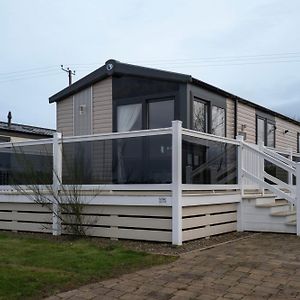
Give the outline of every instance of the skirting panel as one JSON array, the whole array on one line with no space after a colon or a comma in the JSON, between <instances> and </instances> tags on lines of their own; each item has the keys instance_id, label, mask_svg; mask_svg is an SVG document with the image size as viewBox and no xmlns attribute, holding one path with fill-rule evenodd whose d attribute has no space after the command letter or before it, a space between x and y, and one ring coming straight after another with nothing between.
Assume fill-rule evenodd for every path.
<instances>
[{"instance_id":1,"label":"skirting panel","mask_svg":"<svg viewBox=\"0 0 300 300\"><path fill-rule=\"evenodd\" d=\"M87 235L101 237L124 239L145 240L152 241L171 242L172 234L172 228L171 207L137 206L104 205L85 205L81 219ZM52 213L46 207L33 203L0 203L0 230L52 233ZM73 214L63 214L62 218L65 222L62 227L64 233L66 234L71 231L67 229L66 223L72 223L75 218Z\"/></svg>"},{"instance_id":2,"label":"skirting panel","mask_svg":"<svg viewBox=\"0 0 300 300\"><path fill-rule=\"evenodd\" d=\"M187 241L219 234L229 232L236 231L237 227L237 204L218 204L216 205L210 205L183 207L183 218L182 222L183 226L183 241Z\"/></svg>"},{"instance_id":3,"label":"skirting panel","mask_svg":"<svg viewBox=\"0 0 300 300\"><path fill-rule=\"evenodd\" d=\"M37 204L33 203L0 203L0 230L18 231L39 232L48 233L52 233L52 214L47 208Z\"/></svg>"}]
</instances>

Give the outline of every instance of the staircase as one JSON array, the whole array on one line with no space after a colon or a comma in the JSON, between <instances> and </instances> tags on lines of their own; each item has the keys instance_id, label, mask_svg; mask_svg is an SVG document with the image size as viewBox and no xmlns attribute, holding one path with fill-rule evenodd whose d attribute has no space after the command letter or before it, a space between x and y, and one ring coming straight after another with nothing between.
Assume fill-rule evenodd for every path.
<instances>
[{"instance_id":1,"label":"staircase","mask_svg":"<svg viewBox=\"0 0 300 300\"><path fill-rule=\"evenodd\" d=\"M278 198L274 195L249 195L243 197L242 205L243 230L248 231L268 232L289 233L296 233L296 211L294 207L290 205L287 200Z\"/></svg>"},{"instance_id":2,"label":"staircase","mask_svg":"<svg viewBox=\"0 0 300 300\"><path fill-rule=\"evenodd\" d=\"M299 187L300 183L297 179L300 178L300 164L286 158L275 151L261 145L258 147L242 142L241 153L241 162L240 170L242 185L242 201L239 209L240 221L239 226L241 230L262 232L297 233L297 205L300 200L300 191ZM265 170L265 161L287 172L289 180L289 182L283 182L278 178L271 175ZM245 191L248 188L242 184L249 181L258 188L255 192ZM293 185L293 176L296 177L296 181L297 185ZM251 168L254 164L257 168ZM298 214L300 214L300 210L298 206ZM298 235L300 233L298 227Z\"/></svg>"}]
</instances>

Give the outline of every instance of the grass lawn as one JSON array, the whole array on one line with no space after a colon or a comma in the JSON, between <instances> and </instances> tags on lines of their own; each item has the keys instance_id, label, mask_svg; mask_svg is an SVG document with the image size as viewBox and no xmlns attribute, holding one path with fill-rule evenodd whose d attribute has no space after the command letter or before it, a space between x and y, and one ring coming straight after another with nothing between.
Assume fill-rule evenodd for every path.
<instances>
[{"instance_id":1,"label":"grass lawn","mask_svg":"<svg viewBox=\"0 0 300 300\"><path fill-rule=\"evenodd\" d=\"M120 246L107 246L103 247L91 240L85 239L69 240L63 239L59 240L46 237L37 237L19 234L0 233L0 299L37 299L54 294L58 292L74 288L84 284L101 280L125 273L159 264L175 261L174 257L149 254L125 249Z\"/></svg>"}]
</instances>

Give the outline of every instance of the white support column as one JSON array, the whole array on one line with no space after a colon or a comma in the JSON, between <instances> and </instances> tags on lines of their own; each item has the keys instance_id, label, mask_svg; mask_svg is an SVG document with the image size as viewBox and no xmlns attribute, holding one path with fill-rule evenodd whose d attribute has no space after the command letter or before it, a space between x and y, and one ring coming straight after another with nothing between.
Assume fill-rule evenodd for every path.
<instances>
[{"instance_id":1,"label":"white support column","mask_svg":"<svg viewBox=\"0 0 300 300\"><path fill-rule=\"evenodd\" d=\"M243 199L244 193L243 176L242 172L243 164L243 145L244 137L240 135L238 135L237 137L236 135L236 140L240 142L238 148L238 158L237 162L238 166L238 183L241 193L241 200L239 204L238 203L237 214L237 231L241 232L244 231L243 220Z\"/></svg>"},{"instance_id":2,"label":"white support column","mask_svg":"<svg viewBox=\"0 0 300 300\"><path fill-rule=\"evenodd\" d=\"M172 245L182 245L182 121L172 121Z\"/></svg>"},{"instance_id":3,"label":"white support column","mask_svg":"<svg viewBox=\"0 0 300 300\"><path fill-rule=\"evenodd\" d=\"M54 133L53 138L53 192L57 195L58 195L61 183L62 183L62 145L61 140L62 136L61 133L56 132L58 133ZM61 226L60 209L59 204L54 198L53 200L53 206L52 227L52 234L55 235L61 235Z\"/></svg>"},{"instance_id":4,"label":"white support column","mask_svg":"<svg viewBox=\"0 0 300 300\"><path fill-rule=\"evenodd\" d=\"M297 163L296 166L296 216L297 236L300 236L300 163Z\"/></svg>"}]
</instances>

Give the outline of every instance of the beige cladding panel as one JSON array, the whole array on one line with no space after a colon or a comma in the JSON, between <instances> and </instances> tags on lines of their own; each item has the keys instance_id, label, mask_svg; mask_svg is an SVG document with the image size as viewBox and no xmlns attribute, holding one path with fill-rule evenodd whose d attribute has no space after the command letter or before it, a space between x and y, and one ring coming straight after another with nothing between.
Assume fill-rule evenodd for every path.
<instances>
[{"instance_id":1,"label":"beige cladding panel","mask_svg":"<svg viewBox=\"0 0 300 300\"><path fill-rule=\"evenodd\" d=\"M68 98L61 101L57 102L56 106L57 114L56 112L57 120L57 131L63 133L64 136L72 136L74 135L73 130L73 121L74 123L73 114L73 98L72 96Z\"/></svg>"},{"instance_id":2,"label":"beige cladding panel","mask_svg":"<svg viewBox=\"0 0 300 300\"><path fill-rule=\"evenodd\" d=\"M93 133L96 134L112 132L112 78L108 78L101 81L92 86L93 94L93 117L92 115L93 123Z\"/></svg>"},{"instance_id":3,"label":"beige cladding panel","mask_svg":"<svg viewBox=\"0 0 300 300\"><path fill-rule=\"evenodd\" d=\"M234 103L235 101L231 99L227 99L226 102L227 113L226 114L226 136L229 138L235 138L234 135L235 130L234 129L235 123L234 116L235 118L234 107L235 106Z\"/></svg>"},{"instance_id":4,"label":"beige cladding panel","mask_svg":"<svg viewBox=\"0 0 300 300\"><path fill-rule=\"evenodd\" d=\"M237 107L238 113L237 111L238 116L237 125L237 132L239 132L243 130L246 134L246 141L252 143L256 143L256 112L254 108L244 104L240 103L238 103L238 109Z\"/></svg>"},{"instance_id":5,"label":"beige cladding panel","mask_svg":"<svg viewBox=\"0 0 300 300\"><path fill-rule=\"evenodd\" d=\"M289 149L293 149L293 151L297 151L297 136L299 132L300 134L300 126L287 121L280 118L276 117L276 148L284 150Z\"/></svg>"}]
</instances>

